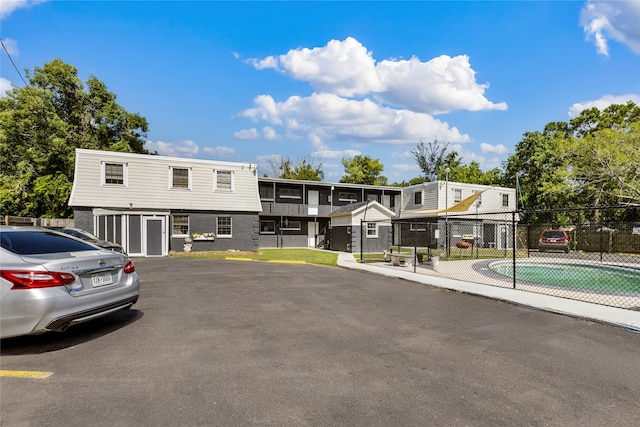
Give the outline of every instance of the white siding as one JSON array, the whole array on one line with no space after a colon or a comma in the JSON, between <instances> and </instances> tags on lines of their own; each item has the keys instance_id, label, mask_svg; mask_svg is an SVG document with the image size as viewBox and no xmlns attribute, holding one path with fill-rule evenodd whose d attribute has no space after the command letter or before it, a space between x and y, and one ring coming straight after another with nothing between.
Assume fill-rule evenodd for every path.
<instances>
[{"instance_id":1,"label":"white siding","mask_svg":"<svg viewBox=\"0 0 640 427\"><path fill-rule=\"evenodd\" d=\"M74 183L69 205L73 207L102 207L126 209L169 209L260 212L261 208L258 192L256 165L248 164L190 159L78 149L76 155ZM126 186L104 185L102 177L102 164L104 162L126 163L127 177ZM170 189L170 167L191 168L191 189ZM234 191L214 191L214 170L232 171Z\"/></svg>"},{"instance_id":2,"label":"white siding","mask_svg":"<svg viewBox=\"0 0 640 427\"><path fill-rule=\"evenodd\" d=\"M445 209L445 207L451 207L455 204L454 199L454 190L459 189L462 193L461 199L463 200L469 197L476 192L486 190L481 196L481 204L477 210L477 214L487 213L510 212L516 209L516 194L515 189L511 188L462 183L454 182L436 181L423 184L416 185L404 188L403 191L404 206L403 217L414 216L413 211L426 210L434 210ZM416 191L423 191L423 207L416 207L413 203L413 196ZM507 194L510 202L508 207L502 206L502 195ZM469 209L468 213L476 213L475 205Z\"/></svg>"},{"instance_id":3,"label":"white siding","mask_svg":"<svg viewBox=\"0 0 640 427\"><path fill-rule=\"evenodd\" d=\"M386 221L387 224L390 224L390 216L387 212L383 212L374 205L369 207L366 212L366 217L364 210L358 211L353 217L352 221L352 225L357 225L358 227L363 219L365 222Z\"/></svg>"}]
</instances>

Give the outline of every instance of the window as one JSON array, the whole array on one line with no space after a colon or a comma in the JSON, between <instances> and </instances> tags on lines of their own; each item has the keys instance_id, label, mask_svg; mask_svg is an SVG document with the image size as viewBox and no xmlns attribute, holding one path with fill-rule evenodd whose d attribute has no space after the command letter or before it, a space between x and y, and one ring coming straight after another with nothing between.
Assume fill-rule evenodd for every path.
<instances>
[{"instance_id":1,"label":"window","mask_svg":"<svg viewBox=\"0 0 640 427\"><path fill-rule=\"evenodd\" d=\"M367 225L367 238L377 238L378 236L378 230L377 223L373 222L368 222Z\"/></svg>"},{"instance_id":2,"label":"window","mask_svg":"<svg viewBox=\"0 0 640 427\"><path fill-rule=\"evenodd\" d=\"M171 188L190 189L191 187L191 176L189 168L183 168L171 167Z\"/></svg>"},{"instance_id":3,"label":"window","mask_svg":"<svg viewBox=\"0 0 640 427\"><path fill-rule=\"evenodd\" d=\"M232 218L229 216L221 216L217 218L217 237L221 238L222 237L232 237Z\"/></svg>"},{"instance_id":4,"label":"window","mask_svg":"<svg viewBox=\"0 0 640 427\"><path fill-rule=\"evenodd\" d=\"M260 185L259 188L260 199L264 201L273 201L274 199L274 189L272 185Z\"/></svg>"},{"instance_id":5,"label":"window","mask_svg":"<svg viewBox=\"0 0 640 427\"><path fill-rule=\"evenodd\" d=\"M502 194L502 207L509 207L509 195L507 194Z\"/></svg>"},{"instance_id":6,"label":"window","mask_svg":"<svg viewBox=\"0 0 640 427\"><path fill-rule=\"evenodd\" d=\"M301 230L301 221L295 220L291 220L285 219L284 222L282 229L285 230Z\"/></svg>"},{"instance_id":7,"label":"window","mask_svg":"<svg viewBox=\"0 0 640 427\"><path fill-rule=\"evenodd\" d=\"M422 191L419 191L414 193L414 204L417 205L421 205L422 203Z\"/></svg>"},{"instance_id":8,"label":"window","mask_svg":"<svg viewBox=\"0 0 640 427\"><path fill-rule=\"evenodd\" d=\"M189 215L172 215L172 237L189 237Z\"/></svg>"},{"instance_id":9,"label":"window","mask_svg":"<svg viewBox=\"0 0 640 427\"><path fill-rule=\"evenodd\" d=\"M479 195L475 203L477 208L482 206L482 195ZM475 191L474 189L473 194L475 194L479 191Z\"/></svg>"},{"instance_id":10,"label":"window","mask_svg":"<svg viewBox=\"0 0 640 427\"><path fill-rule=\"evenodd\" d=\"M271 220L262 220L264 221L260 221L260 234L275 234L275 221Z\"/></svg>"},{"instance_id":11,"label":"window","mask_svg":"<svg viewBox=\"0 0 640 427\"><path fill-rule=\"evenodd\" d=\"M233 173L230 171L226 171L216 170L214 174L214 187L215 191L226 191L230 192L233 191Z\"/></svg>"},{"instance_id":12,"label":"window","mask_svg":"<svg viewBox=\"0 0 640 427\"><path fill-rule=\"evenodd\" d=\"M374 201L378 202L379 200L379 198L377 194L367 194L367 201Z\"/></svg>"},{"instance_id":13,"label":"window","mask_svg":"<svg viewBox=\"0 0 640 427\"><path fill-rule=\"evenodd\" d=\"M356 193L350 192L340 192L339 191L338 196L339 201L357 202L357 197Z\"/></svg>"},{"instance_id":14,"label":"window","mask_svg":"<svg viewBox=\"0 0 640 427\"><path fill-rule=\"evenodd\" d=\"M279 197L285 199L301 199L301 195L302 193L300 188L280 188L279 191Z\"/></svg>"},{"instance_id":15,"label":"window","mask_svg":"<svg viewBox=\"0 0 640 427\"><path fill-rule=\"evenodd\" d=\"M125 174L126 168L126 164L122 163L108 163L106 162L102 164L103 168L102 172L103 178L103 184L123 186L127 185L126 184L126 178Z\"/></svg>"},{"instance_id":16,"label":"window","mask_svg":"<svg viewBox=\"0 0 640 427\"><path fill-rule=\"evenodd\" d=\"M424 223L416 223L412 222L411 224L410 222L410 231L426 231L426 224Z\"/></svg>"},{"instance_id":17,"label":"window","mask_svg":"<svg viewBox=\"0 0 640 427\"><path fill-rule=\"evenodd\" d=\"M462 190L460 189L454 189L453 192L453 199L454 203L459 203L462 199Z\"/></svg>"}]
</instances>

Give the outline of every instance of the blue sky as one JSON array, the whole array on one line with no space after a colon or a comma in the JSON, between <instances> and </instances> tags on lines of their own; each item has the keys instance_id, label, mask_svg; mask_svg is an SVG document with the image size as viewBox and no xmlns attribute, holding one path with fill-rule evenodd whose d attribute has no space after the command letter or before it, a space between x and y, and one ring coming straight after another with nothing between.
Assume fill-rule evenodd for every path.
<instances>
[{"instance_id":1,"label":"blue sky","mask_svg":"<svg viewBox=\"0 0 640 427\"><path fill-rule=\"evenodd\" d=\"M104 82L127 111L139 113L149 121L148 148L165 155L257 163L261 174L273 172L270 165L281 156L297 161L303 157L322 164L326 181L338 181L345 171L340 159L360 154L380 159L390 183L421 175L411 152L419 141L447 141L467 163L477 161L485 171L501 164L513 151L524 132L542 130L547 122L566 121L588 107L640 100L640 2L626 1L361 2L53 1L0 1L0 36L18 68L32 70L56 58L75 66L84 81L92 74ZM0 93L23 83L3 50L1 54Z\"/></svg>"}]
</instances>

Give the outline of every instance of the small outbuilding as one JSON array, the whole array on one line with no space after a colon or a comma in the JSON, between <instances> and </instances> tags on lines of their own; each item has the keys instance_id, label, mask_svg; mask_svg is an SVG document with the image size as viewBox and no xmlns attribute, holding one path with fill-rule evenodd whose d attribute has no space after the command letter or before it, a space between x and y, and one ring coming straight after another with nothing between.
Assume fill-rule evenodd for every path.
<instances>
[{"instance_id":1,"label":"small outbuilding","mask_svg":"<svg viewBox=\"0 0 640 427\"><path fill-rule=\"evenodd\" d=\"M342 206L330 214L329 243L329 249L338 251L355 252L363 252L367 253L382 252L392 246L392 228L391 219L395 213L376 201L365 201Z\"/></svg>"}]
</instances>

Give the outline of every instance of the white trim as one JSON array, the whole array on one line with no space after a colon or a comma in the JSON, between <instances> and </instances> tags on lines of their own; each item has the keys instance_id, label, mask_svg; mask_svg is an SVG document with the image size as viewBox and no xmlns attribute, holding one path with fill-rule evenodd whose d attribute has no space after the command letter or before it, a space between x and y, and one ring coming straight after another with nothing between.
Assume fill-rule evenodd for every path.
<instances>
[{"instance_id":1,"label":"white trim","mask_svg":"<svg viewBox=\"0 0 640 427\"><path fill-rule=\"evenodd\" d=\"M232 238L233 236L233 220L232 216L228 215L219 215L217 216L216 217L216 237L219 238ZM219 219L222 217L231 219L230 220L230 224L229 226L231 230L231 234L220 234L219 229Z\"/></svg>"},{"instance_id":2,"label":"white trim","mask_svg":"<svg viewBox=\"0 0 640 427\"><path fill-rule=\"evenodd\" d=\"M128 188L128 162L113 161L105 160L101 160L101 170L100 185L103 187L124 188ZM122 165L123 169L123 184L106 183L106 164Z\"/></svg>"},{"instance_id":3,"label":"white trim","mask_svg":"<svg viewBox=\"0 0 640 427\"><path fill-rule=\"evenodd\" d=\"M169 173L168 186L169 190L180 191L192 191L192 166L169 166ZM188 188L180 187L173 187L173 171L176 169L186 169L188 172Z\"/></svg>"},{"instance_id":4,"label":"white trim","mask_svg":"<svg viewBox=\"0 0 640 427\"><path fill-rule=\"evenodd\" d=\"M216 192L230 193L235 191L235 174L233 170L214 169L213 178L213 191ZM222 189L218 188L218 173L220 172L229 173L231 182L230 183L231 189Z\"/></svg>"},{"instance_id":5,"label":"white trim","mask_svg":"<svg viewBox=\"0 0 640 427\"><path fill-rule=\"evenodd\" d=\"M366 228L365 226L366 236L368 238L378 238L378 223L376 222L366 222ZM375 226L375 235L370 235L369 232L370 230L369 225L372 224Z\"/></svg>"},{"instance_id":6,"label":"white trim","mask_svg":"<svg viewBox=\"0 0 640 427\"><path fill-rule=\"evenodd\" d=\"M170 217L170 229L169 227L171 239L172 238L186 238L191 237L190 224L190 215L186 214L171 214ZM176 217L177 216L182 216L187 217L187 233L185 234L174 234L174 217Z\"/></svg>"}]
</instances>

